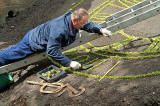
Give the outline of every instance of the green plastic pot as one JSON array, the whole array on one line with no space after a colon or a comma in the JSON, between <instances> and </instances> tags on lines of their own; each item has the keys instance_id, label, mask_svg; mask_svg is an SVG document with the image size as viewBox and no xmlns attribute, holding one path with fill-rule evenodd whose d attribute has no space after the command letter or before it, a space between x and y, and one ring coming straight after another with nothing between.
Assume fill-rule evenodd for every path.
<instances>
[{"instance_id":1,"label":"green plastic pot","mask_svg":"<svg viewBox=\"0 0 160 106\"><path fill-rule=\"evenodd\" d=\"M14 82L13 78L11 76L9 73L2 73L4 74L0 74L0 92L2 90L8 85Z\"/></svg>"}]
</instances>

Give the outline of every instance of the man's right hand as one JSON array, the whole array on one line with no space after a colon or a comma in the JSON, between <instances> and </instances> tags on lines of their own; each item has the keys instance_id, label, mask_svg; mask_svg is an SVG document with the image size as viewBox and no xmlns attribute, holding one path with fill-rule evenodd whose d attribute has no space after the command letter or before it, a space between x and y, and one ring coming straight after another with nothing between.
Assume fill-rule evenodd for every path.
<instances>
[{"instance_id":1,"label":"man's right hand","mask_svg":"<svg viewBox=\"0 0 160 106\"><path fill-rule=\"evenodd\" d=\"M112 36L112 32L108 30L105 28L101 28L100 31L103 35L104 36Z\"/></svg>"},{"instance_id":2,"label":"man's right hand","mask_svg":"<svg viewBox=\"0 0 160 106\"><path fill-rule=\"evenodd\" d=\"M81 68L81 64L79 62L75 61L71 61L70 66L72 69L77 70L75 69L80 69Z\"/></svg>"}]
</instances>

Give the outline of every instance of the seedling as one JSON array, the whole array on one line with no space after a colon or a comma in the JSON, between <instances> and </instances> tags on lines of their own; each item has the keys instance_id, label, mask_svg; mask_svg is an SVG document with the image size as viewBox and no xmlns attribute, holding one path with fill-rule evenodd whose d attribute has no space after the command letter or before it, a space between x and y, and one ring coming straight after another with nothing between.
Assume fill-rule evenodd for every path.
<instances>
[{"instance_id":1,"label":"seedling","mask_svg":"<svg viewBox=\"0 0 160 106\"><path fill-rule=\"evenodd\" d=\"M53 82L65 76L66 76L66 72L63 70L53 65L50 66L44 69L37 73L38 76L46 81L51 82Z\"/></svg>"}]
</instances>

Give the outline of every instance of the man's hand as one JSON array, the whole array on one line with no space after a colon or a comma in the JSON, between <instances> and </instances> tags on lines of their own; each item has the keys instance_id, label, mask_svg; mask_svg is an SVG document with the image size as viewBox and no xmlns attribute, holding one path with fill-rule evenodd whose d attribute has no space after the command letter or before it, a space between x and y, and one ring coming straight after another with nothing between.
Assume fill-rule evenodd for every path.
<instances>
[{"instance_id":1,"label":"man's hand","mask_svg":"<svg viewBox=\"0 0 160 106\"><path fill-rule=\"evenodd\" d=\"M100 31L103 35L104 36L112 36L112 32L108 30L105 28L101 28Z\"/></svg>"},{"instance_id":2,"label":"man's hand","mask_svg":"<svg viewBox=\"0 0 160 106\"><path fill-rule=\"evenodd\" d=\"M70 66L72 69L77 70L75 69L80 69L81 68L81 64L79 62L75 61L71 61Z\"/></svg>"}]
</instances>

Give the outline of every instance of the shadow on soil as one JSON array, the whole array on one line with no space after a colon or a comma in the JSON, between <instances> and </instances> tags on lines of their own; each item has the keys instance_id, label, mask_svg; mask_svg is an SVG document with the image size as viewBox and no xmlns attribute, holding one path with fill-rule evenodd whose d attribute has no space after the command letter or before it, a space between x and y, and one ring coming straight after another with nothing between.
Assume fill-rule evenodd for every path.
<instances>
[{"instance_id":1,"label":"shadow on soil","mask_svg":"<svg viewBox=\"0 0 160 106\"><path fill-rule=\"evenodd\" d=\"M20 41L27 32L33 28L52 19L53 19L62 15L68 10L72 7L77 3L80 1L78 0L41 0L37 0L36 2L24 10L23 11L19 11L17 15L13 17L8 17L6 20L6 24L5 24L1 27L0 28L0 33L1 37L0 42L0 49L5 48L11 45L15 44ZM90 7L92 2L92 0L88 0L87 2L83 2L79 5L76 7L83 7L87 9L87 11Z\"/></svg>"}]
</instances>

